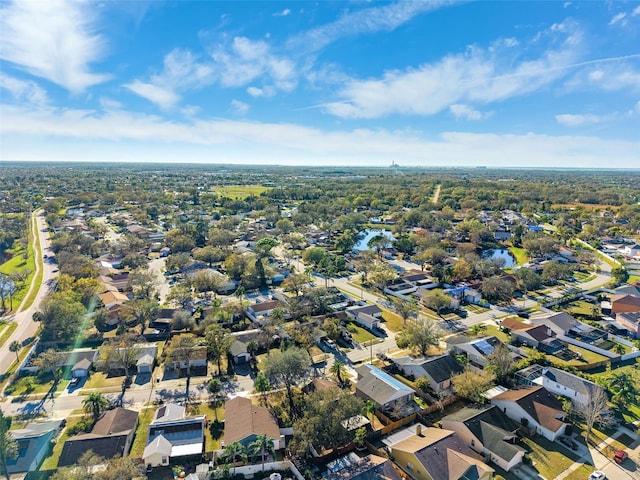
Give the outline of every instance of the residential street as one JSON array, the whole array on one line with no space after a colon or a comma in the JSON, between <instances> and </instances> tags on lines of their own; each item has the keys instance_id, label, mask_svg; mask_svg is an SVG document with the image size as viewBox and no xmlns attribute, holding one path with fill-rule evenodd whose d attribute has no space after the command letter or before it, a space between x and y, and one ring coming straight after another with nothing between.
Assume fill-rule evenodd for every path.
<instances>
[{"instance_id":1,"label":"residential street","mask_svg":"<svg viewBox=\"0 0 640 480\"><path fill-rule=\"evenodd\" d=\"M34 313L38 311L41 302L49 290L49 286L53 280L57 275L57 265L50 262L46 262L42 263L41 259L43 254L50 254L50 241L49 234L44 215L42 211L36 211L34 214L36 226L34 234L38 234L42 251L38 251L35 247L35 235L33 240L34 250L36 257L36 271L33 278L35 278L41 265L44 265L43 277L41 285L34 302L28 309L22 310L20 305L19 312L15 314L12 321L17 322L18 326L0 349L0 372L5 373L10 366L15 360L15 354L9 351L9 346L13 341L24 342L25 340L34 336L39 326L39 324L32 319Z\"/></svg>"}]
</instances>

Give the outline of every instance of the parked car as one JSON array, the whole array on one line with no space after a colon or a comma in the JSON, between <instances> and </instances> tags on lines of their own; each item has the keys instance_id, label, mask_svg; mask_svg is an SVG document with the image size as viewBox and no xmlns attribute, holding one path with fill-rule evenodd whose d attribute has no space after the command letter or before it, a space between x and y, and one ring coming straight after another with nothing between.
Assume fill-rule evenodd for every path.
<instances>
[{"instance_id":1,"label":"parked car","mask_svg":"<svg viewBox=\"0 0 640 480\"><path fill-rule=\"evenodd\" d=\"M578 444L575 442L570 438L566 436L559 436L559 441L566 446L572 449L572 450L576 450L578 448Z\"/></svg>"},{"instance_id":2,"label":"parked car","mask_svg":"<svg viewBox=\"0 0 640 480\"><path fill-rule=\"evenodd\" d=\"M323 339L324 343L329 347L333 349L337 348L336 347L336 343L332 340L328 338L324 338L326 339Z\"/></svg>"},{"instance_id":3,"label":"parked car","mask_svg":"<svg viewBox=\"0 0 640 480\"><path fill-rule=\"evenodd\" d=\"M620 450L615 453L613 458L616 463L621 464L628 458L628 453L622 450Z\"/></svg>"},{"instance_id":4,"label":"parked car","mask_svg":"<svg viewBox=\"0 0 640 480\"><path fill-rule=\"evenodd\" d=\"M70 380L69 385L69 387L74 387L78 385L80 381L80 378L78 377L74 377Z\"/></svg>"},{"instance_id":5,"label":"parked car","mask_svg":"<svg viewBox=\"0 0 640 480\"><path fill-rule=\"evenodd\" d=\"M590 475L588 480L606 480L606 476L604 472L598 470L596 471L595 471Z\"/></svg>"}]
</instances>

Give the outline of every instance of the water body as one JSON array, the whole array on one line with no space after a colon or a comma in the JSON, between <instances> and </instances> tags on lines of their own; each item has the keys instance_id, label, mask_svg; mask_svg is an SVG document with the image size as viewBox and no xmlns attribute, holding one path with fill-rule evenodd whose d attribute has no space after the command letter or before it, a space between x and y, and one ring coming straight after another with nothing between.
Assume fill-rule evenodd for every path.
<instances>
[{"instance_id":1,"label":"water body","mask_svg":"<svg viewBox=\"0 0 640 480\"><path fill-rule=\"evenodd\" d=\"M368 246L368 242L374 237L378 235L383 235L389 239L389 244L386 246L391 246L391 243L394 239L392 232L388 230L376 229L367 229L359 233L358 240L355 245L353 249L360 251L371 250Z\"/></svg>"},{"instance_id":2,"label":"water body","mask_svg":"<svg viewBox=\"0 0 640 480\"><path fill-rule=\"evenodd\" d=\"M0 289L2 292L3 296L8 296L16 291L16 288L13 282L7 278L3 278L1 283L0 285Z\"/></svg>"},{"instance_id":3,"label":"water body","mask_svg":"<svg viewBox=\"0 0 640 480\"><path fill-rule=\"evenodd\" d=\"M504 267L508 267L512 266L516 264L516 260L514 256L510 253L508 249L492 249L483 251L482 257L489 259L500 259L504 260Z\"/></svg>"}]
</instances>

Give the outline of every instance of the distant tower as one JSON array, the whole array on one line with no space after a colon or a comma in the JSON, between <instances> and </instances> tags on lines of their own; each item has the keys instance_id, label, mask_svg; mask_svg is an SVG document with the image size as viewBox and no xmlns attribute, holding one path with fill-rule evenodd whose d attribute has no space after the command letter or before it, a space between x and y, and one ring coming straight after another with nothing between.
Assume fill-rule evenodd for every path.
<instances>
[{"instance_id":1,"label":"distant tower","mask_svg":"<svg viewBox=\"0 0 640 480\"><path fill-rule=\"evenodd\" d=\"M390 168L395 169L399 168L399 166L400 165L396 164L395 160L393 160L391 166L390 164Z\"/></svg>"}]
</instances>

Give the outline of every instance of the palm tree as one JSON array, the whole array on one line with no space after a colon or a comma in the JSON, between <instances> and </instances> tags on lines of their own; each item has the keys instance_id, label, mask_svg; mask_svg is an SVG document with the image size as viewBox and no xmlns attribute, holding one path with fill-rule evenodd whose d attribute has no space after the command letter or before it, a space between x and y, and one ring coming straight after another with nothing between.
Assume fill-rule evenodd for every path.
<instances>
[{"instance_id":1,"label":"palm tree","mask_svg":"<svg viewBox=\"0 0 640 480\"><path fill-rule=\"evenodd\" d=\"M638 385L637 379L634 377L633 373L624 371L620 372L613 372L608 378L608 387L613 394L612 401L618 405L626 405L632 403L634 403L639 393L637 385Z\"/></svg>"},{"instance_id":2,"label":"palm tree","mask_svg":"<svg viewBox=\"0 0 640 480\"><path fill-rule=\"evenodd\" d=\"M336 360L331 367L330 370L331 373L336 376L336 378L341 386L344 384L343 376L346 372L346 368L344 364L340 361Z\"/></svg>"},{"instance_id":3,"label":"palm tree","mask_svg":"<svg viewBox=\"0 0 640 480\"><path fill-rule=\"evenodd\" d=\"M108 399L100 392L92 392L82 401L83 408L86 414L92 415L94 422L98 419L103 412L109 407L110 403Z\"/></svg>"},{"instance_id":4,"label":"palm tree","mask_svg":"<svg viewBox=\"0 0 640 480\"><path fill-rule=\"evenodd\" d=\"M275 449L273 439L269 437L265 434L266 435L257 435L255 441L251 443L249 447L255 454L260 453L261 457L262 472L264 472L265 453L274 453Z\"/></svg>"},{"instance_id":5,"label":"palm tree","mask_svg":"<svg viewBox=\"0 0 640 480\"><path fill-rule=\"evenodd\" d=\"M9 346L9 351L10 351L16 354L16 363L19 363L19 358L18 354L22 346L20 342L13 340Z\"/></svg>"},{"instance_id":6,"label":"palm tree","mask_svg":"<svg viewBox=\"0 0 640 480\"><path fill-rule=\"evenodd\" d=\"M245 460L246 456L246 450L245 446L238 442L233 442L233 443L224 447L222 455L225 459L225 463L233 463L233 474L235 478L236 469L235 460L238 456Z\"/></svg>"},{"instance_id":7,"label":"palm tree","mask_svg":"<svg viewBox=\"0 0 640 480\"><path fill-rule=\"evenodd\" d=\"M363 409L363 412L368 419L369 417L369 420L372 420L375 412L376 407L376 403L372 400L367 400Z\"/></svg>"},{"instance_id":8,"label":"palm tree","mask_svg":"<svg viewBox=\"0 0 640 480\"><path fill-rule=\"evenodd\" d=\"M625 353L625 349L623 345L619 343L617 343L613 346L612 351L615 353L619 355L623 355Z\"/></svg>"}]
</instances>

